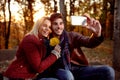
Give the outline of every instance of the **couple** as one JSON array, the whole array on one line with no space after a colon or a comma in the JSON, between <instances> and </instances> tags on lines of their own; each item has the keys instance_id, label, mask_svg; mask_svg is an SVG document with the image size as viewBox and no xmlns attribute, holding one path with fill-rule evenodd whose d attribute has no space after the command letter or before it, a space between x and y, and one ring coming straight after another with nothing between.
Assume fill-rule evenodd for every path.
<instances>
[{"instance_id":1,"label":"couple","mask_svg":"<svg viewBox=\"0 0 120 80\"><path fill-rule=\"evenodd\" d=\"M103 41L103 37L101 33L102 29L101 25L98 20L96 20L92 18L88 15L86 14L88 26L87 24L86 28L90 30L91 30L93 34L90 37L84 36L78 33L74 32L68 32L64 30L64 26L63 17L60 13L54 13L49 17L51 18L45 17L44 17L38 20L34 25L32 30L25 36L20 44L18 49L17 51L16 58L4 73L4 78L8 79L9 80L54 80L114 80L115 74L113 68L112 68L109 66L104 65L96 66L90 66L85 56L80 47L84 47L93 48L97 46ZM49 44L49 39L53 38L54 37L59 38L60 42L60 43L55 46L54 47Z\"/></svg>"}]
</instances>

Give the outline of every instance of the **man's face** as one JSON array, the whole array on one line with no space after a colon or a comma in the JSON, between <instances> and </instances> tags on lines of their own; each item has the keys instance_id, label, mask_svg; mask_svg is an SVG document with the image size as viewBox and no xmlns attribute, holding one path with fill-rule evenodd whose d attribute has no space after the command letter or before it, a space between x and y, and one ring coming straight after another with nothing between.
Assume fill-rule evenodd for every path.
<instances>
[{"instance_id":1,"label":"man's face","mask_svg":"<svg viewBox=\"0 0 120 80\"><path fill-rule=\"evenodd\" d=\"M64 24L62 19L60 18L55 19L52 23L52 28L54 35L59 36L61 35L64 29Z\"/></svg>"}]
</instances>

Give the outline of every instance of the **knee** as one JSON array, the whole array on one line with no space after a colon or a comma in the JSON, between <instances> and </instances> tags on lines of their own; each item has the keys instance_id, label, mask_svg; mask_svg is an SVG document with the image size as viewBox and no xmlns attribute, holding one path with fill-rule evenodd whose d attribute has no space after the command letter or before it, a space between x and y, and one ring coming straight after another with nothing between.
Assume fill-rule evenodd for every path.
<instances>
[{"instance_id":1,"label":"knee","mask_svg":"<svg viewBox=\"0 0 120 80\"><path fill-rule=\"evenodd\" d=\"M115 72L113 68L109 66L105 66L105 70L109 73L111 74L115 74Z\"/></svg>"},{"instance_id":2,"label":"knee","mask_svg":"<svg viewBox=\"0 0 120 80\"><path fill-rule=\"evenodd\" d=\"M56 72L58 73L56 74L59 79L62 80L74 80L73 74L68 70L60 69Z\"/></svg>"},{"instance_id":3,"label":"knee","mask_svg":"<svg viewBox=\"0 0 120 80\"><path fill-rule=\"evenodd\" d=\"M105 74L112 78L116 77L115 76L115 72L113 68L109 66L103 66L104 73L107 73Z\"/></svg>"}]
</instances>

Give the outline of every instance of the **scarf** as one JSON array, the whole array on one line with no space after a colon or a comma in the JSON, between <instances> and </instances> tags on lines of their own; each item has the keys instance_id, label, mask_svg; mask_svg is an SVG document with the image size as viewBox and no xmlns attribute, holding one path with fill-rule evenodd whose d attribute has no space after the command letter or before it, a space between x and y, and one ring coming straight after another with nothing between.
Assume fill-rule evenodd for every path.
<instances>
[{"instance_id":1,"label":"scarf","mask_svg":"<svg viewBox=\"0 0 120 80\"><path fill-rule=\"evenodd\" d=\"M62 36L60 38L60 45L62 50L61 53L62 51L61 55L64 66L66 70L70 69L71 68L70 61L70 55L69 46L68 37L66 31L63 31Z\"/></svg>"},{"instance_id":2,"label":"scarf","mask_svg":"<svg viewBox=\"0 0 120 80\"><path fill-rule=\"evenodd\" d=\"M69 44L68 39L67 32L64 30L60 38L60 44L59 44L61 47L61 57L52 65L52 69L56 70L60 68L63 68L67 70L71 69L70 61L70 57ZM45 43L47 51L46 53L46 57L50 55L51 51L55 48L49 45L49 40L45 39Z\"/></svg>"},{"instance_id":3,"label":"scarf","mask_svg":"<svg viewBox=\"0 0 120 80\"><path fill-rule=\"evenodd\" d=\"M60 44L59 44L61 47L61 56L56 62L43 72L39 74L39 77L47 77L54 76L56 71L56 70L60 69L64 69L68 70L71 69L70 60L70 55L69 46L68 37L66 31L63 31L63 32L60 38ZM49 41L50 43L49 39L45 38L44 41L46 48L46 55L44 59L47 57L51 54L51 51L55 48L52 46L50 46Z\"/></svg>"}]
</instances>

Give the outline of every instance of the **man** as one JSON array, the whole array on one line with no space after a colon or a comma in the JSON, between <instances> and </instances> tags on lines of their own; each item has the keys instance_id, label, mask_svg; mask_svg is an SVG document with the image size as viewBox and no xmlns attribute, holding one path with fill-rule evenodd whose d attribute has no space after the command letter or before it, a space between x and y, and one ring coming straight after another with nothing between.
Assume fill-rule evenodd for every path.
<instances>
[{"instance_id":1,"label":"man","mask_svg":"<svg viewBox=\"0 0 120 80\"><path fill-rule=\"evenodd\" d=\"M52 33L52 37L58 37L60 39L60 43L62 51L61 51L63 55L61 55L61 60L56 61L56 63L52 65L57 67L54 67L54 69L59 69L61 68L67 70L67 72L62 71L64 70L59 70L62 72L58 72L57 75L62 77L57 77L61 80L74 80L72 79L79 80L114 80L115 74L113 68L112 68L109 66L103 65L95 66L91 66L89 65L87 60L85 56L80 47L82 47L93 48L97 46L103 41L103 37L101 33L102 29L101 25L99 21L92 18L87 14L84 15L87 17L87 26L84 27L88 29L92 32L92 35L90 37L84 36L83 35L76 32L68 32L64 30L64 24L62 15L59 13L54 13L50 16L51 24L52 22L52 27L51 27L53 32ZM75 78L71 77L73 79L67 78L62 78L64 77L68 77L72 76L70 72L68 71L69 69L72 73L74 77Z\"/></svg>"}]
</instances>

